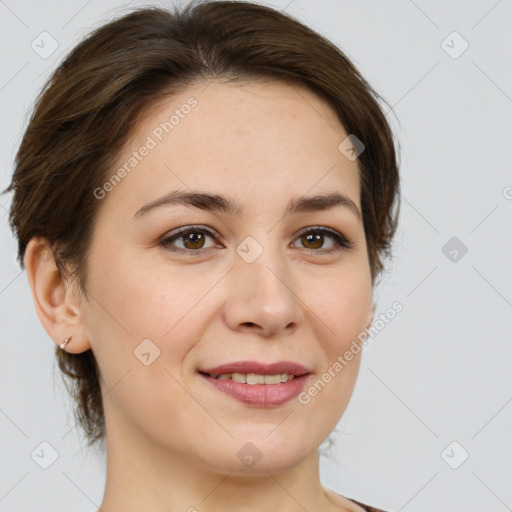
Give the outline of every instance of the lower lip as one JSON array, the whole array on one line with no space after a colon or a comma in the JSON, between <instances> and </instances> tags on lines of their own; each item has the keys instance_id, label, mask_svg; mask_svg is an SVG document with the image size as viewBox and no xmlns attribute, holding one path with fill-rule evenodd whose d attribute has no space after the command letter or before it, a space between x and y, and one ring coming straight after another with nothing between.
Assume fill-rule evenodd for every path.
<instances>
[{"instance_id":1,"label":"lower lip","mask_svg":"<svg viewBox=\"0 0 512 512\"><path fill-rule=\"evenodd\" d=\"M205 379L222 392L233 397L246 404L261 407L272 407L281 405L294 398L301 392L310 374L303 375L285 383L275 384L254 384L254 385L236 382L230 379L216 379L203 374L199 374Z\"/></svg>"}]
</instances>

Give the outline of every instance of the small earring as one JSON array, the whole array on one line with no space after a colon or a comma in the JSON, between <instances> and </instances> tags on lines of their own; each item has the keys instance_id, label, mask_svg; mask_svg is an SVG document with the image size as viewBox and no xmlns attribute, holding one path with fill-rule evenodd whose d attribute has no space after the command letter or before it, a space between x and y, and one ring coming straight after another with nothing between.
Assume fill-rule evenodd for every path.
<instances>
[{"instance_id":1,"label":"small earring","mask_svg":"<svg viewBox=\"0 0 512 512\"><path fill-rule=\"evenodd\" d=\"M66 345L72 338L71 334L70 336L67 337L62 344L59 345L60 349L64 350Z\"/></svg>"}]
</instances>

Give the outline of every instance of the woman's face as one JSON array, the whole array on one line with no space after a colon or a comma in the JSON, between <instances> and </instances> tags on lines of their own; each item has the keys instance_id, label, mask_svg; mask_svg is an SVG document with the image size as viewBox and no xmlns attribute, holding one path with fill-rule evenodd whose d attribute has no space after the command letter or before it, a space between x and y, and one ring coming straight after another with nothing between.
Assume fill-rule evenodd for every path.
<instances>
[{"instance_id":1,"label":"woman's face","mask_svg":"<svg viewBox=\"0 0 512 512\"><path fill-rule=\"evenodd\" d=\"M332 369L372 319L372 287L359 199L360 191L357 160L347 158L337 147L348 136L329 106L311 92L281 83L225 84L199 83L164 101L147 113L108 177L116 184L94 191L101 202L88 264L87 300L81 304L84 327L100 369L109 443L130 443L198 462L206 467L238 473L259 471L244 465L244 455L255 455L266 469L280 470L293 466L315 451L335 426L347 405L358 374L360 352L338 372ZM268 364L287 361L304 366L308 372L300 397L292 384L273 384L269 389L223 380L214 382L225 387L235 385L246 399L225 393L198 371L241 361ZM238 212L219 207L220 201L194 199L193 204L170 203L145 207L174 191L220 196L238 205ZM337 202L328 208L298 199L335 193L345 196L356 208ZM315 396L306 391L324 375L324 382ZM341 246L336 234L354 243L349 249ZM189 231L171 239L178 227Z\"/></svg>"}]
</instances>

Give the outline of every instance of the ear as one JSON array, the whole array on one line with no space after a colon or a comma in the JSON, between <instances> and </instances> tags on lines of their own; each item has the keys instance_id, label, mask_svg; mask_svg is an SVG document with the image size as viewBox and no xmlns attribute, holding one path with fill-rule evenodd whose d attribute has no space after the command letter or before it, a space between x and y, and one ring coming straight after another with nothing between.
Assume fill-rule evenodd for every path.
<instances>
[{"instance_id":1,"label":"ear","mask_svg":"<svg viewBox=\"0 0 512 512\"><path fill-rule=\"evenodd\" d=\"M368 314L367 321L367 328L369 329L373 322L374 317L376 309L376 304L374 303L372 303L372 307Z\"/></svg>"},{"instance_id":2,"label":"ear","mask_svg":"<svg viewBox=\"0 0 512 512\"><path fill-rule=\"evenodd\" d=\"M29 242L26 249L24 259L25 267L37 314L44 328L56 345L60 345L68 336L72 335L72 340L67 344L65 350L71 353L79 353L85 351L91 347L84 325L80 307L81 303L80 298L75 294L76 287L69 284L61 275L56 265L53 252L47 240L41 237L33 237Z\"/></svg>"}]
</instances>

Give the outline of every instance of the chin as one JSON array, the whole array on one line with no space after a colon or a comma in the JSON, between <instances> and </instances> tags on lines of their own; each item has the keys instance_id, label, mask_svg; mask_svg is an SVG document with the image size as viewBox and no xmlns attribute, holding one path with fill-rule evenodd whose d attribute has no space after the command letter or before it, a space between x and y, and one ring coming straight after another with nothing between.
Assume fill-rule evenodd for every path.
<instances>
[{"instance_id":1,"label":"chin","mask_svg":"<svg viewBox=\"0 0 512 512\"><path fill-rule=\"evenodd\" d=\"M261 435L261 428L257 428L252 436L249 431L243 436L237 436L224 443L219 442L215 451L210 453L207 462L215 471L238 476L268 476L268 473L278 473L287 471L298 465L306 458L316 453L318 446L311 443L311 435L293 437L289 436L285 430L280 436L275 431L267 437Z\"/></svg>"}]
</instances>

